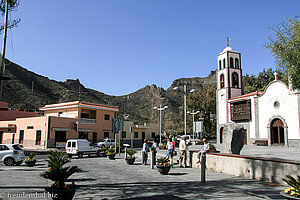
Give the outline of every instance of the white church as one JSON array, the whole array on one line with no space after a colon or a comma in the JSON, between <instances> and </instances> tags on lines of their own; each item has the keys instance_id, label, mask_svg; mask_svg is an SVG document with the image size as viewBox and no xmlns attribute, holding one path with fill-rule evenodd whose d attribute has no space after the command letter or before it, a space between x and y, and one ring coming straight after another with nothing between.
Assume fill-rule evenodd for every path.
<instances>
[{"instance_id":1,"label":"white church","mask_svg":"<svg viewBox=\"0 0 300 200\"><path fill-rule=\"evenodd\" d=\"M287 147L300 147L300 92L292 89L292 85L287 86L285 83L277 79L276 72L275 75L275 80L269 83L264 92L255 92L247 94L243 94L242 85L242 76L241 53L234 51L231 47L227 46L217 57L218 63L218 67L216 75L217 81L216 102L217 132L217 139L218 143L222 143L224 126L230 123L237 123L243 126L245 130L245 139L244 144L251 145L255 144L260 145L281 145Z\"/></svg>"}]
</instances>

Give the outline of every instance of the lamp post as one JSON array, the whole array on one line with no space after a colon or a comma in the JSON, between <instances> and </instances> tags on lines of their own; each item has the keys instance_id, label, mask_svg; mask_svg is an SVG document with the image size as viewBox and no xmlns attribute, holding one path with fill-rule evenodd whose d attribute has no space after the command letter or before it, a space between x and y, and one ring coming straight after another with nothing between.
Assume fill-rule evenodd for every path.
<instances>
[{"instance_id":1,"label":"lamp post","mask_svg":"<svg viewBox=\"0 0 300 200\"><path fill-rule=\"evenodd\" d=\"M186 85L184 85L184 87L183 91L180 91L179 87L174 87L173 90L177 90L182 93L184 94L184 128L185 136L187 135L186 120L186 111L187 113L186 109L187 107L186 102L186 98L187 94L192 93L196 91L197 90L193 89L188 92L186 90Z\"/></svg>"},{"instance_id":2,"label":"lamp post","mask_svg":"<svg viewBox=\"0 0 300 200\"><path fill-rule=\"evenodd\" d=\"M194 109L192 112L188 111L187 112L187 113L192 115L193 123L193 141L195 138L195 128L194 119L194 115L198 114L199 113L201 112L199 111L194 112Z\"/></svg>"},{"instance_id":3,"label":"lamp post","mask_svg":"<svg viewBox=\"0 0 300 200\"><path fill-rule=\"evenodd\" d=\"M160 125L160 131L159 129L160 133L159 132L160 135L160 141L159 145L161 145L161 117L162 119L161 115L161 111L162 111L168 108L168 106L161 107L161 103L159 109L158 107L154 107L154 109L159 111L160 113L160 119L159 117Z\"/></svg>"}]
</instances>

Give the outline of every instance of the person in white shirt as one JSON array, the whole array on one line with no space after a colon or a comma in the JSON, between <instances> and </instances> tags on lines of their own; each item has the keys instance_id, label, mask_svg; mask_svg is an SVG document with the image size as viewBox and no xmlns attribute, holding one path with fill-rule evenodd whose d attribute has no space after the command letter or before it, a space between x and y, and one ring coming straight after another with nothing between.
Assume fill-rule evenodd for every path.
<instances>
[{"instance_id":1,"label":"person in white shirt","mask_svg":"<svg viewBox=\"0 0 300 200\"><path fill-rule=\"evenodd\" d=\"M179 147L180 153L179 163L179 167L185 167L185 168L187 167L186 163L187 157L187 148L188 150L186 143L186 138L184 135L180 141Z\"/></svg>"},{"instance_id":2,"label":"person in white shirt","mask_svg":"<svg viewBox=\"0 0 300 200\"><path fill-rule=\"evenodd\" d=\"M157 144L153 139L152 144L151 150L153 151L156 151L157 149Z\"/></svg>"},{"instance_id":3,"label":"person in white shirt","mask_svg":"<svg viewBox=\"0 0 300 200\"><path fill-rule=\"evenodd\" d=\"M169 160L170 158L170 163L172 167L173 165L173 154L175 147L173 140L172 142L172 137L170 136L168 141L167 144L167 156Z\"/></svg>"},{"instance_id":4,"label":"person in white shirt","mask_svg":"<svg viewBox=\"0 0 300 200\"><path fill-rule=\"evenodd\" d=\"M148 157L149 147L147 143L148 142L145 138L143 145L142 152L143 165L147 165L147 161Z\"/></svg>"},{"instance_id":5,"label":"person in white shirt","mask_svg":"<svg viewBox=\"0 0 300 200\"><path fill-rule=\"evenodd\" d=\"M210 151L210 145L206 139L205 138L203 139L204 145L202 150L198 152L197 156L198 160L196 163L199 164L197 163L201 163L201 158L203 154Z\"/></svg>"}]
</instances>

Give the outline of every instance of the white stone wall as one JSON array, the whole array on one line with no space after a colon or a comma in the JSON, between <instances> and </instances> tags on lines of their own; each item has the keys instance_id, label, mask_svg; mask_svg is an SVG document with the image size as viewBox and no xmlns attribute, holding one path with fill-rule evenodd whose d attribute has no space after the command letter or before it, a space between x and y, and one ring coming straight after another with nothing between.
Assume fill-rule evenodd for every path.
<instances>
[{"instance_id":1,"label":"white stone wall","mask_svg":"<svg viewBox=\"0 0 300 200\"><path fill-rule=\"evenodd\" d=\"M227 98L228 100L227 94L225 89L221 89L223 90L219 90L217 91L218 99L218 115L219 119L218 120L219 124L223 124L227 123L227 105L228 107Z\"/></svg>"},{"instance_id":2,"label":"white stone wall","mask_svg":"<svg viewBox=\"0 0 300 200\"><path fill-rule=\"evenodd\" d=\"M248 156L233 156L221 154L206 154L207 156L206 163L206 167L207 171L227 174L242 177L251 179L255 179L270 182L279 183L283 184L282 178L285 178L286 175L291 175L295 177L299 174L300 168L299 163L295 163L278 161L269 159L261 159L253 157ZM197 158L197 152L193 153L192 167L200 167L196 164Z\"/></svg>"},{"instance_id":3,"label":"white stone wall","mask_svg":"<svg viewBox=\"0 0 300 200\"><path fill-rule=\"evenodd\" d=\"M265 91L263 95L258 98L259 120L259 130L260 138L268 138L268 131L267 126L271 118L275 116L280 116L284 119L287 124L288 128L288 139L300 139L299 120L299 107L297 94L290 94L287 85L280 81L272 81L268 86ZM279 101L279 107L277 108L274 107L274 102Z\"/></svg>"},{"instance_id":4,"label":"white stone wall","mask_svg":"<svg viewBox=\"0 0 300 200\"><path fill-rule=\"evenodd\" d=\"M249 123L250 130L248 130L249 137L255 139L256 137L256 120L255 122L256 117L255 108L255 103L253 95L251 98L250 96L251 102L251 121Z\"/></svg>"}]
</instances>

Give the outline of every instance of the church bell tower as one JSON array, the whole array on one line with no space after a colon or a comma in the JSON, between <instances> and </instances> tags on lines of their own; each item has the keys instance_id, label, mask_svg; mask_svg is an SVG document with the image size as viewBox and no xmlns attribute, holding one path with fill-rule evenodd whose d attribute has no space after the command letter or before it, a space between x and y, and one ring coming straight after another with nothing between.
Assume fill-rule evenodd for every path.
<instances>
[{"instance_id":1,"label":"church bell tower","mask_svg":"<svg viewBox=\"0 0 300 200\"><path fill-rule=\"evenodd\" d=\"M216 102L217 108L216 106L217 128L217 134L218 138L223 138L219 135L222 134L222 127L230 121L230 108L228 104L228 100L235 97L242 95L242 79L241 58L241 54L233 50L229 45L217 56L218 67L216 73L217 85L216 98ZM221 143L223 141L217 140Z\"/></svg>"}]
</instances>

